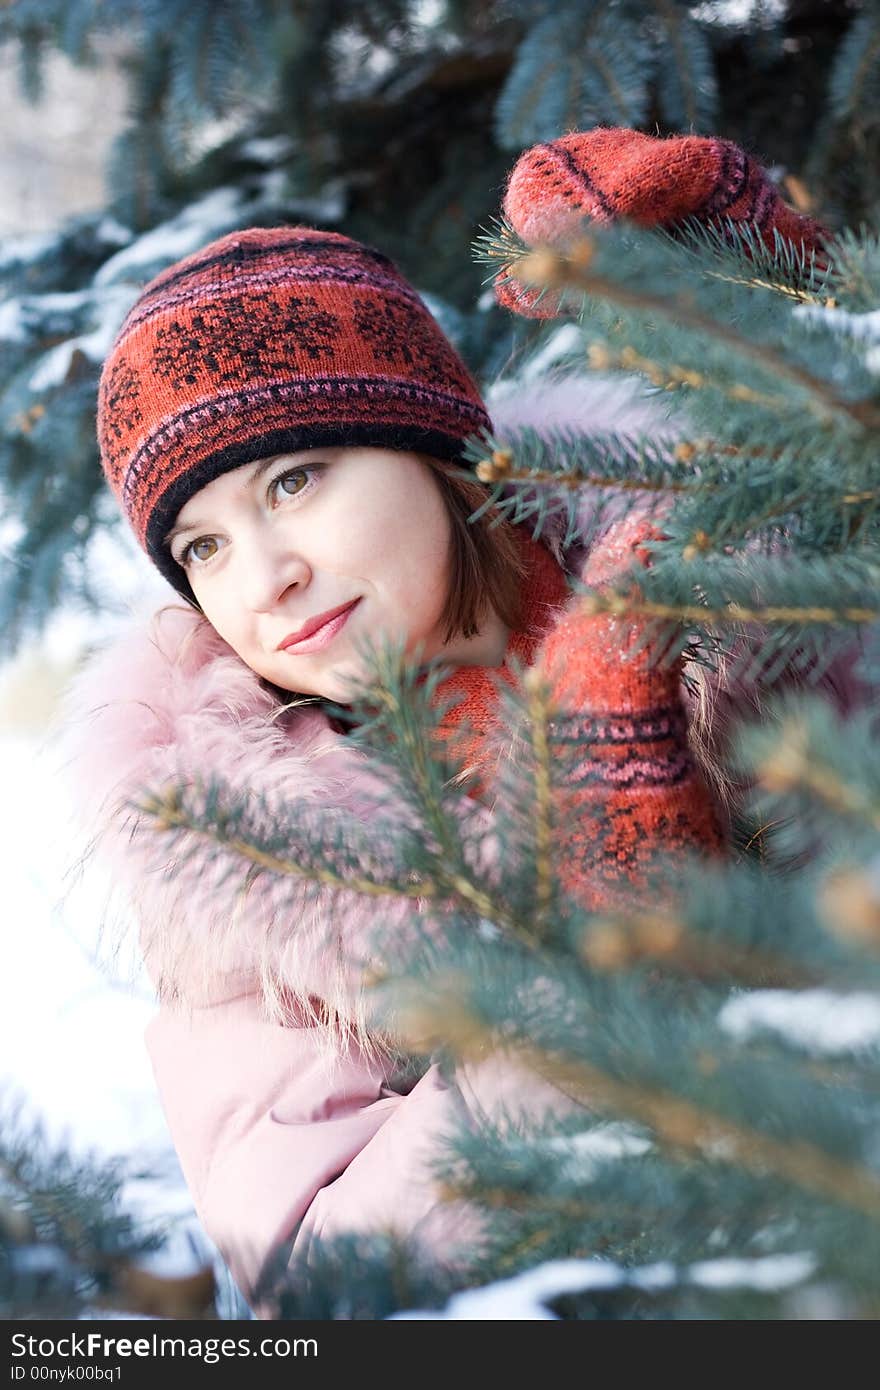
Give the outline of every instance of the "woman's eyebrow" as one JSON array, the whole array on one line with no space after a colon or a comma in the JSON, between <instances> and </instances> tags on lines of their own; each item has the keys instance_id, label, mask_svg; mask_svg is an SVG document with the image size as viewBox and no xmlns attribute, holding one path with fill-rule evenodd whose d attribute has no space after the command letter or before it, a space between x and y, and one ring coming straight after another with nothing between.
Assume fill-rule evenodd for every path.
<instances>
[{"instance_id":1,"label":"woman's eyebrow","mask_svg":"<svg viewBox=\"0 0 880 1390\"><path fill-rule=\"evenodd\" d=\"M253 470L243 484L241 490L242 494L257 481L281 458L286 456L282 453L258 461ZM163 539L163 544L170 545L177 536L195 530L200 529L208 524L200 521L172 527Z\"/></svg>"}]
</instances>

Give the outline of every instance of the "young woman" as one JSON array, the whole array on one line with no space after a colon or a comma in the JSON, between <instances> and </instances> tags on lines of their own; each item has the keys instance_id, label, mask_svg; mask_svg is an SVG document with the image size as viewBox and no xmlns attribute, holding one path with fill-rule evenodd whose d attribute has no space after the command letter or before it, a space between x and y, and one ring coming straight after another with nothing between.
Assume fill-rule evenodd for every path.
<instances>
[{"instance_id":1,"label":"young woman","mask_svg":"<svg viewBox=\"0 0 880 1390\"><path fill-rule=\"evenodd\" d=\"M512 659L545 674L559 708L591 723L590 788L572 795L572 842L562 861L566 887L589 907L610 900L621 884L637 881L654 854L719 849L716 814L689 751L679 671L621 659L633 626L580 612L570 601L570 573L599 585L629 567L645 528L625 521L590 555L548 530L540 540L509 524L468 523L487 489L450 476L466 438L491 422L472 378L414 291L384 256L339 234L283 226L228 235L163 272L145 288L123 325L102 372L98 426L105 474L140 542L181 598L92 660L72 687L66 710L70 766L78 775L83 814L131 900L160 1007L146 1037L162 1101L198 1214L249 1298L270 1255L305 1256L314 1241L346 1231L397 1230L453 1265L480 1235L474 1211L438 1200L429 1165L439 1137L453 1122L566 1108L570 1101L499 1056L445 1078L436 1064L407 1077L372 1033L364 969L401 936L423 903L317 893L306 883L246 885L223 858L207 858L192 835L175 841L174 853L133 805L146 789L219 777L239 793L299 807L304 818L351 827L377 803L376 774L324 705L347 702L364 672L364 642L396 637L414 661L440 657L453 667L434 699L456 698L439 731L468 774L463 804L492 831L492 781L510 735L498 719L496 681L513 681ZM613 215L632 132L618 132L618 159L583 135L526 153L507 208ZM697 204L714 169L708 212L725 211L742 193L743 166L724 142L690 141L701 158ZM673 142L649 141L656 185L666 183ZM594 851L599 817L603 854Z\"/></svg>"}]
</instances>

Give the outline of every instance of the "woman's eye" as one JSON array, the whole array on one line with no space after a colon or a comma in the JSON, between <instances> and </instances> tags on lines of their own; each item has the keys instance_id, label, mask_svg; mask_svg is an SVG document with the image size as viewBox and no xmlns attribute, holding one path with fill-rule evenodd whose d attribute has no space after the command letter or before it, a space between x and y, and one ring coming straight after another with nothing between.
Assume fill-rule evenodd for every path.
<instances>
[{"instance_id":1,"label":"woman's eye","mask_svg":"<svg viewBox=\"0 0 880 1390\"><path fill-rule=\"evenodd\" d=\"M216 550L216 540L211 537L203 537L197 539L186 546L180 557L180 563L185 566L190 560L194 560L198 563L205 563L214 557ZM204 547L214 547L205 553Z\"/></svg>"},{"instance_id":2,"label":"woman's eye","mask_svg":"<svg viewBox=\"0 0 880 1390\"><path fill-rule=\"evenodd\" d=\"M270 488L270 492L280 485L285 496L294 496L302 492L309 482L310 470L303 468L288 470L273 479Z\"/></svg>"},{"instance_id":3,"label":"woman's eye","mask_svg":"<svg viewBox=\"0 0 880 1390\"><path fill-rule=\"evenodd\" d=\"M318 476L327 465L322 462L314 462L307 465L285 470L270 481L268 485L268 497L273 501L296 497L311 491L317 484ZM220 548L216 538L212 536L202 536L186 545L179 556L178 563L185 568L189 565L204 566L212 561ZM281 496L275 491L281 487Z\"/></svg>"}]
</instances>

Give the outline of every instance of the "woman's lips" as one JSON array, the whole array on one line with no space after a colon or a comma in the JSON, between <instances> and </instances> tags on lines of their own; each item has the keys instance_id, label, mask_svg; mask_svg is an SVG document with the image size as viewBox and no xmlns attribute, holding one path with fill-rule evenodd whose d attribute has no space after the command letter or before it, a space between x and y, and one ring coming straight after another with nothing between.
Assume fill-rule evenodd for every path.
<instances>
[{"instance_id":1,"label":"woman's lips","mask_svg":"<svg viewBox=\"0 0 880 1390\"><path fill-rule=\"evenodd\" d=\"M359 604L360 598L342 612L305 638L293 643L287 644L282 650L296 655L307 654L321 650L329 644L342 629L346 623L350 615Z\"/></svg>"}]
</instances>

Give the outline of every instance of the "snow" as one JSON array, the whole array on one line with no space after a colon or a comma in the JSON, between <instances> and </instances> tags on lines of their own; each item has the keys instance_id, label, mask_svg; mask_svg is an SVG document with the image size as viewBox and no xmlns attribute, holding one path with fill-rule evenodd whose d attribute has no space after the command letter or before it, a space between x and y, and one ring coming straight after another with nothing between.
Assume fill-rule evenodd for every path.
<instances>
[{"instance_id":1,"label":"snow","mask_svg":"<svg viewBox=\"0 0 880 1390\"><path fill-rule=\"evenodd\" d=\"M564 1174L569 1180L585 1182L590 1181L603 1163L622 1157L643 1155L653 1147L650 1141L623 1124L609 1123L578 1134L556 1137L543 1141L545 1147L564 1161Z\"/></svg>"},{"instance_id":2,"label":"snow","mask_svg":"<svg viewBox=\"0 0 880 1390\"><path fill-rule=\"evenodd\" d=\"M540 349L533 354L523 366L521 374L523 380L538 380L557 362L573 353L581 357L583 353L583 334L579 326L573 323L566 323L554 330Z\"/></svg>"},{"instance_id":3,"label":"snow","mask_svg":"<svg viewBox=\"0 0 880 1390\"><path fill-rule=\"evenodd\" d=\"M546 1307L546 1303L562 1294L617 1287L623 1282L623 1271L616 1265L599 1261L557 1260L548 1262L513 1278L453 1296L443 1311L413 1310L392 1315L388 1320L491 1320L496 1319L537 1320L558 1320L555 1314Z\"/></svg>"},{"instance_id":4,"label":"snow","mask_svg":"<svg viewBox=\"0 0 880 1390\"><path fill-rule=\"evenodd\" d=\"M602 1260L552 1260L514 1277L453 1296L442 1310L410 1310L392 1315L388 1320L559 1320L546 1305L560 1295L627 1287L649 1291L689 1284L715 1290L754 1289L764 1292L784 1290L803 1282L814 1272L815 1262L811 1255L801 1252L748 1259L720 1259L695 1263L679 1270L667 1261L630 1269Z\"/></svg>"},{"instance_id":5,"label":"snow","mask_svg":"<svg viewBox=\"0 0 880 1390\"><path fill-rule=\"evenodd\" d=\"M134 235L133 231L123 225L116 219L110 216L103 216L95 228L94 233L96 241L123 246L131 242Z\"/></svg>"},{"instance_id":6,"label":"snow","mask_svg":"<svg viewBox=\"0 0 880 1390\"><path fill-rule=\"evenodd\" d=\"M260 183L261 197L256 202L248 200L240 188L225 186L212 190L185 207L181 212L142 235L107 260L94 275L94 286L102 287L123 282L136 284L140 290L147 275L198 250L215 238L243 223L252 224L254 215L263 203L275 206L282 198L292 214L308 221L338 221L344 210L344 189L340 180L328 187L320 197L290 200L283 171L268 170Z\"/></svg>"},{"instance_id":7,"label":"snow","mask_svg":"<svg viewBox=\"0 0 880 1390\"><path fill-rule=\"evenodd\" d=\"M496 924L485 918L480 918L477 923L476 928L476 933L482 941L493 941L499 939L502 934L501 930Z\"/></svg>"},{"instance_id":8,"label":"snow","mask_svg":"<svg viewBox=\"0 0 880 1390\"><path fill-rule=\"evenodd\" d=\"M775 1033L780 1039L816 1054L835 1055L875 1048L880 1044L880 995L856 991L843 995L821 989L803 991L766 990L737 995L724 1005L718 1017L722 1028L739 1041L747 1041L761 1032Z\"/></svg>"},{"instance_id":9,"label":"snow","mask_svg":"<svg viewBox=\"0 0 880 1390\"><path fill-rule=\"evenodd\" d=\"M796 305L792 311L793 315L807 321L820 322L829 326L847 336L857 340L880 346L880 310L864 312L855 312L839 308L826 308L814 305Z\"/></svg>"},{"instance_id":10,"label":"snow","mask_svg":"<svg viewBox=\"0 0 880 1390\"><path fill-rule=\"evenodd\" d=\"M72 843L62 798L38 734L2 733L0 751L7 790L0 806L0 835L14 867L12 903L8 904L5 966L0 983L0 1035L3 1041L0 1083L5 1091L21 1094L46 1123L50 1137L105 1154L162 1150L168 1143L141 1035L154 1007L147 986L118 963L115 969L100 958L93 933L110 886L95 869L73 890L64 880L64 845Z\"/></svg>"},{"instance_id":11,"label":"snow","mask_svg":"<svg viewBox=\"0 0 880 1390\"><path fill-rule=\"evenodd\" d=\"M26 295L12 297L0 304L0 340L11 341L26 341L30 329L48 315L54 313L73 314L89 305L92 298L91 290L68 292L53 292L41 295Z\"/></svg>"},{"instance_id":12,"label":"snow","mask_svg":"<svg viewBox=\"0 0 880 1390\"><path fill-rule=\"evenodd\" d=\"M40 1120L50 1146L67 1146L76 1154L107 1158L124 1155L140 1169L157 1169L165 1181L141 1184L133 1179L125 1189L126 1206L149 1215L191 1212L160 1107L142 1033L154 1010L151 992L132 960L107 958L96 939L109 886L95 867L75 886L64 878L71 835L61 792L38 734L3 732L0 749L7 793L0 804L0 837L8 854L5 957L0 986L0 1087L4 1105L22 1102L21 1123L26 1132L30 1121Z\"/></svg>"},{"instance_id":13,"label":"snow","mask_svg":"<svg viewBox=\"0 0 880 1390\"><path fill-rule=\"evenodd\" d=\"M16 1248L13 1259L14 1268L16 1275L29 1276L53 1276L64 1282L71 1282L74 1274L72 1263L64 1251L55 1247L42 1244L29 1246L20 1246Z\"/></svg>"},{"instance_id":14,"label":"snow","mask_svg":"<svg viewBox=\"0 0 880 1390\"><path fill-rule=\"evenodd\" d=\"M268 164L282 160L293 153L295 146L290 136L286 134L278 134L270 137L253 137L243 142L240 148L241 156Z\"/></svg>"},{"instance_id":15,"label":"snow","mask_svg":"<svg viewBox=\"0 0 880 1390\"><path fill-rule=\"evenodd\" d=\"M0 341L13 342L25 341L27 337L25 326L26 322L23 305L21 299L10 299L0 305Z\"/></svg>"},{"instance_id":16,"label":"snow","mask_svg":"<svg viewBox=\"0 0 880 1390\"><path fill-rule=\"evenodd\" d=\"M692 12L695 19L711 24L736 25L754 19L755 5L754 0L712 0L712 3L698 5ZM787 0L763 0L763 10L767 20L775 20L781 18L785 12Z\"/></svg>"},{"instance_id":17,"label":"snow","mask_svg":"<svg viewBox=\"0 0 880 1390\"><path fill-rule=\"evenodd\" d=\"M99 312L98 324L90 332L77 335L58 344L40 357L28 383L31 390L37 392L64 384L76 350L80 352L97 365L101 364L109 352L116 334L137 293L133 287L126 286L119 289L109 289L92 299L92 304Z\"/></svg>"},{"instance_id":18,"label":"snow","mask_svg":"<svg viewBox=\"0 0 880 1390\"><path fill-rule=\"evenodd\" d=\"M859 313L838 308L826 308L810 305L799 305L792 310L792 314L808 321L825 323L838 332L866 346L864 362L867 369L873 373L880 374L880 310Z\"/></svg>"},{"instance_id":19,"label":"snow","mask_svg":"<svg viewBox=\"0 0 880 1390\"><path fill-rule=\"evenodd\" d=\"M208 192L172 218L133 240L133 232L109 216L100 220L95 233L99 240L122 247L97 270L91 287L75 292L13 297L0 304L0 341L25 343L33 329L52 311L71 314L85 310L93 321L87 330L56 344L38 359L27 384L33 392L41 392L63 385L78 351L97 366L103 361L126 314L149 276L165 265L195 252L215 237L245 221L250 221L259 205L289 201L284 171L269 170L262 179L259 201L249 201L245 215L245 195L236 187L222 187ZM345 191L339 180L316 199L301 199L291 206L291 213L307 222L337 222L344 213ZM6 238L0 248L0 266L53 245L55 238ZM249 148L282 149L280 141L249 141Z\"/></svg>"},{"instance_id":20,"label":"snow","mask_svg":"<svg viewBox=\"0 0 880 1390\"><path fill-rule=\"evenodd\" d=\"M223 228L233 224L242 207L243 195L239 188L225 186L213 190L199 198L174 217L145 233L105 262L94 276L95 286L103 286L126 280L142 281L144 269L176 260L196 251Z\"/></svg>"},{"instance_id":21,"label":"snow","mask_svg":"<svg viewBox=\"0 0 880 1390\"><path fill-rule=\"evenodd\" d=\"M689 1267L688 1276L690 1282L704 1287L716 1289L745 1287L765 1292L777 1291L801 1283L812 1275L816 1267L816 1261L810 1253L799 1252L785 1255L773 1255L751 1260L743 1259L720 1259L695 1263Z\"/></svg>"},{"instance_id":22,"label":"snow","mask_svg":"<svg viewBox=\"0 0 880 1390\"><path fill-rule=\"evenodd\" d=\"M0 269L17 263L36 259L51 249L58 239L57 233L53 232L3 236L0 240Z\"/></svg>"},{"instance_id":23,"label":"snow","mask_svg":"<svg viewBox=\"0 0 880 1390\"><path fill-rule=\"evenodd\" d=\"M74 291L54 291L39 295L21 296L19 302L41 313L73 313L87 306L91 301L92 293L88 288Z\"/></svg>"},{"instance_id":24,"label":"snow","mask_svg":"<svg viewBox=\"0 0 880 1390\"><path fill-rule=\"evenodd\" d=\"M496 433L528 427L537 429L542 434L557 429L573 432L582 431L591 435L618 433L625 419L627 434L635 436L642 432L672 436L681 429L669 415L668 407L645 395L643 384L633 379L567 370L555 377L551 374L542 386L539 400L535 392L523 391L521 382L529 377L525 368L521 376L493 383L485 396Z\"/></svg>"},{"instance_id":25,"label":"snow","mask_svg":"<svg viewBox=\"0 0 880 1390\"><path fill-rule=\"evenodd\" d=\"M307 225L318 223L338 223L344 218L348 203L348 192L345 180L339 179L328 182L320 195L312 198L302 196L291 199L288 176L283 169L274 169L266 172L259 180L260 193L263 200L270 204L284 204L290 218Z\"/></svg>"}]
</instances>

